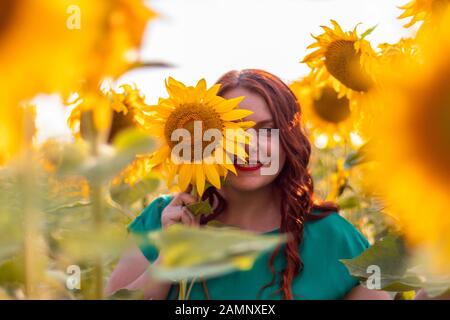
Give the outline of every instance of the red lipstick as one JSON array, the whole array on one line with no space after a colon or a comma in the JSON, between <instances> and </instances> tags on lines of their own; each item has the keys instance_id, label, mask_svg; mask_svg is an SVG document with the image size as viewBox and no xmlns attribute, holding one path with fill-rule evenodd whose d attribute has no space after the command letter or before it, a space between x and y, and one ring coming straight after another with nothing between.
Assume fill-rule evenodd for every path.
<instances>
[{"instance_id":1,"label":"red lipstick","mask_svg":"<svg viewBox=\"0 0 450 320\"><path fill-rule=\"evenodd\" d=\"M238 170L243 171L255 171L261 168L262 166L262 164L258 162L257 164L253 165L245 165L235 164L235 166Z\"/></svg>"}]
</instances>

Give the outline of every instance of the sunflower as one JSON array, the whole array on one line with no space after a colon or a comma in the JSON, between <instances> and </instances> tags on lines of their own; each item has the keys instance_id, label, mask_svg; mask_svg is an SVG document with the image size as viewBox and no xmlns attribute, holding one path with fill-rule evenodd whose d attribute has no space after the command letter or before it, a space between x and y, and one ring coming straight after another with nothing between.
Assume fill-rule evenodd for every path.
<instances>
[{"instance_id":1,"label":"sunflower","mask_svg":"<svg viewBox=\"0 0 450 320\"><path fill-rule=\"evenodd\" d=\"M380 105L382 111L375 120L376 135L376 157L380 164L374 174L374 179L382 191L392 213L402 224L409 242L415 247L428 254L434 270L449 272L450 264L450 217L448 210L450 203L450 171L448 167L450 160L450 63L448 57L450 53L450 14L447 13L441 23L443 28L424 33L418 40L422 52L421 57L416 59L405 59L403 63L397 63L395 71L388 65L385 72L385 83L389 90L380 91Z\"/></svg>"},{"instance_id":2,"label":"sunflower","mask_svg":"<svg viewBox=\"0 0 450 320\"><path fill-rule=\"evenodd\" d=\"M397 18L401 19L410 18L412 20L403 27L408 28L414 25L419 21L423 21L427 23L438 18L443 11L449 6L450 2L449 0L413 0L400 7L399 8L405 11Z\"/></svg>"},{"instance_id":3,"label":"sunflower","mask_svg":"<svg viewBox=\"0 0 450 320\"><path fill-rule=\"evenodd\" d=\"M68 124L72 131L77 137L81 137L85 136L86 132L85 124L83 124L82 117L83 112L94 111L94 120L96 123L96 127L102 129L109 128L109 133L106 142L111 143L116 135L124 129L131 127L142 127L144 123L144 110L149 107L145 103L145 97L141 94L137 88L129 85L121 85L120 92L112 89L104 95L102 92L88 93L84 96L77 99L72 103L76 105L73 109L68 119Z\"/></svg>"},{"instance_id":4,"label":"sunflower","mask_svg":"<svg viewBox=\"0 0 450 320\"><path fill-rule=\"evenodd\" d=\"M351 32L344 32L336 21L331 20L334 30L326 26L322 26L324 33L318 36L312 36L318 41L308 46L308 49L317 49L305 57L303 61L312 69L312 73L318 83L329 80L340 96L347 96L350 100L352 95L368 92L374 84L371 74L372 62L376 55L369 42L364 37L370 33L372 29L367 30L362 36L358 36L356 28Z\"/></svg>"},{"instance_id":5,"label":"sunflower","mask_svg":"<svg viewBox=\"0 0 450 320\"><path fill-rule=\"evenodd\" d=\"M157 17L157 14L145 4L144 0L102 0L102 4L105 11L101 26L95 31L97 38L97 42L92 55L91 59L87 61L87 79L95 85L105 76L115 79L126 71L135 64L139 62L139 50L142 44L143 35L146 27L149 21Z\"/></svg>"},{"instance_id":6,"label":"sunflower","mask_svg":"<svg viewBox=\"0 0 450 320\"><path fill-rule=\"evenodd\" d=\"M158 104L154 106L146 121L146 129L161 139L162 145L151 157L152 167L162 163L168 176L168 187L172 185L173 178L178 174L178 185L181 190L185 190L189 184L194 185L199 195L203 195L206 180L218 189L221 185L220 176L224 177L230 171L236 173L231 157L235 156L245 160L247 155L245 150L241 144L237 142L241 138L245 140L247 136L244 130L254 125L252 121L241 121L253 112L237 107L244 97L239 97L231 99L226 99L217 95L221 85L217 84L208 89L204 79L200 80L196 86L187 86L169 77L166 86L169 97L160 99ZM177 159L178 155L174 155L172 151L178 143L171 140L173 132L177 129L185 129L194 134L194 139L191 139L190 148L194 149L196 145L200 145L202 153L201 159L191 156L191 159ZM217 129L222 135L214 154L210 154L208 158L202 158L206 145L203 139L203 133L210 129ZM201 141L196 140L195 133L195 126L197 122L201 123ZM227 132L234 132L236 139L229 139ZM187 157L184 153L181 157ZM215 160L218 155L219 161Z\"/></svg>"},{"instance_id":7,"label":"sunflower","mask_svg":"<svg viewBox=\"0 0 450 320\"><path fill-rule=\"evenodd\" d=\"M155 13L145 6L143 0L100 0L96 1L82 0L44 0L40 1L28 0L0 0L0 84L0 132L3 138L0 144L0 158L6 159L18 152L22 134L20 104L33 98L36 94L57 92L66 96L82 83L93 90L104 77L116 77L134 63L130 58L129 52L139 48L146 23L155 16Z\"/></svg>"},{"instance_id":8,"label":"sunflower","mask_svg":"<svg viewBox=\"0 0 450 320\"><path fill-rule=\"evenodd\" d=\"M338 93L334 88L330 81L323 82L319 84L315 84L312 74L300 80L292 82L289 86L296 96L300 104L303 115L303 124L307 129L312 140L314 141L325 136L326 140L326 146L332 147L335 143L340 142L346 143L352 141L352 133L355 131L358 119L355 112L351 111L350 106L350 101L346 96L340 97Z\"/></svg>"}]
</instances>

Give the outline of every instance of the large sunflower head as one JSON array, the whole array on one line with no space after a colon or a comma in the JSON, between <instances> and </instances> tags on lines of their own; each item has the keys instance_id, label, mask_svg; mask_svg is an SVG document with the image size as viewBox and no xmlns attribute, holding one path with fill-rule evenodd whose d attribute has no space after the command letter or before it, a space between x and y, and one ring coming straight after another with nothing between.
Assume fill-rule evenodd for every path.
<instances>
[{"instance_id":1,"label":"large sunflower head","mask_svg":"<svg viewBox=\"0 0 450 320\"><path fill-rule=\"evenodd\" d=\"M423 33L419 40L422 53L416 60L407 59L402 63L398 63L395 71L387 67L385 79L386 84L389 89L380 91L381 99L379 105L382 110L375 122L377 142L376 156L380 163L379 169L375 173L375 180L383 191L392 212L403 224L407 237L413 245L427 252L434 267L448 272L450 268L450 216L447 211L450 206L450 169L450 62L448 58L450 54L450 14L442 21L444 28Z\"/></svg>"},{"instance_id":2,"label":"large sunflower head","mask_svg":"<svg viewBox=\"0 0 450 320\"><path fill-rule=\"evenodd\" d=\"M293 82L290 87L296 96L302 109L304 125L307 129L313 141L321 140L320 145L332 146L336 143L347 142L352 142L352 134L355 129L358 120L355 112L351 110L350 101L346 96L340 97L338 93L329 81L316 84L311 75L310 75L298 81Z\"/></svg>"},{"instance_id":3,"label":"large sunflower head","mask_svg":"<svg viewBox=\"0 0 450 320\"><path fill-rule=\"evenodd\" d=\"M232 159L234 157L245 159L247 155L244 147L239 141L246 141L247 136L244 130L253 125L252 121L242 121L242 119L251 114L251 111L237 108L244 97L226 99L217 95L221 85L217 84L208 89L205 80L200 80L196 86L187 86L170 77L166 83L169 98L160 99L158 104L150 108L150 112L145 124L145 128L161 139L162 144L160 149L153 154L151 161L153 166L163 164L168 173L168 184L171 185L173 178L178 174L178 186L184 191L190 183L195 186L199 194L203 195L206 180L218 189L221 185L220 177L226 175L228 171L236 173ZM179 141L172 138L177 129L182 129L192 137L186 144L186 148L178 153ZM210 143L204 135L210 129L221 134L215 148L210 153L206 151ZM228 134L233 131L233 135Z\"/></svg>"},{"instance_id":4,"label":"large sunflower head","mask_svg":"<svg viewBox=\"0 0 450 320\"><path fill-rule=\"evenodd\" d=\"M414 25L418 22L423 21L426 23L430 22L435 19L438 19L442 12L443 12L448 8L450 4L450 0L413 0L400 7L398 7L404 11L398 18L400 19L411 18L410 22L405 25L404 27L408 28Z\"/></svg>"},{"instance_id":5,"label":"large sunflower head","mask_svg":"<svg viewBox=\"0 0 450 320\"><path fill-rule=\"evenodd\" d=\"M365 32L360 37L357 33L356 27L352 32L344 32L336 21L330 20L334 28L332 29L326 26L322 26L324 33L318 36L313 36L316 42L310 45L307 49L316 49L306 56L303 61L312 69L317 81L331 80L336 90L342 95L351 95L352 92L359 93L363 93L369 91L373 84L373 80L370 75L371 61L376 56L369 42L365 40L365 36L370 33L371 29Z\"/></svg>"}]
</instances>

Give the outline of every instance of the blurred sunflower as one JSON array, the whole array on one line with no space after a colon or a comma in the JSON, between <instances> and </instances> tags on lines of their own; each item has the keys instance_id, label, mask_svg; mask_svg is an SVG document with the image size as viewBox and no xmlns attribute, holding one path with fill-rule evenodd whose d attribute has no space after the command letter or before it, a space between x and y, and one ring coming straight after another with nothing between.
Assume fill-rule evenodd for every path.
<instances>
[{"instance_id":1,"label":"blurred sunflower","mask_svg":"<svg viewBox=\"0 0 450 320\"><path fill-rule=\"evenodd\" d=\"M350 110L350 101L346 96L340 97L329 81L316 84L312 76L310 75L300 80L292 82L289 86L296 96L300 104L303 115L302 119L304 125L314 142L320 137L326 136L327 146L331 147L338 142L351 142L351 135L355 128L357 120L355 113Z\"/></svg>"},{"instance_id":2,"label":"blurred sunflower","mask_svg":"<svg viewBox=\"0 0 450 320\"><path fill-rule=\"evenodd\" d=\"M105 11L101 26L96 31L97 35L97 39L96 47L91 59L87 61L88 74L87 77L94 86L106 76L115 79L126 71L135 64L139 62L139 49L142 44L143 36L147 23L158 15L147 6L143 0L102 0Z\"/></svg>"},{"instance_id":3,"label":"blurred sunflower","mask_svg":"<svg viewBox=\"0 0 450 320\"><path fill-rule=\"evenodd\" d=\"M375 125L377 129L375 154L381 165L374 172L374 178L383 192L392 214L398 218L403 225L408 239L414 246L427 254L434 270L449 272L450 264L450 217L448 210L450 203L450 171L448 167L450 160L450 62L450 14L446 13L441 23L443 27L423 34L418 40L422 51L420 59L406 59L401 63L397 63L395 71L388 65L385 71L385 82L389 89L380 91L380 106L383 110L376 119Z\"/></svg>"},{"instance_id":4,"label":"blurred sunflower","mask_svg":"<svg viewBox=\"0 0 450 320\"><path fill-rule=\"evenodd\" d=\"M2 165L13 158L19 151L25 148L29 148L32 146L32 142L36 132L35 122L36 112L34 105L23 105L8 111L8 116L3 118L3 113L5 112L4 108L0 108L0 135L6 138L0 139L0 165Z\"/></svg>"},{"instance_id":5,"label":"blurred sunflower","mask_svg":"<svg viewBox=\"0 0 450 320\"><path fill-rule=\"evenodd\" d=\"M382 72L384 67L385 69L388 64L393 67L394 67L396 63L402 63L406 59L414 59L416 60L420 58L420 49L418 44L416 40L411 38L402 38L397 42L393 44L387 43L382 43L378 45L379 52L378 53L378 61L380 68L377 69Z\"/></svg>"},{"instance_id":6,"label":"blurred sunflower","mask_svg":"<svg viewBox=\"0 0 450 320\"><path fill-rule=\"evenodd\" d=\"M220 176L226 176L228 170L236 174L231 155L245 160L247 155L245 149L237 142L240 137L247 137L244 130L254 125L252 121L238 121L253 113L248 110L238 108L239 103L245 98L225 99L217 95L220 85L216 84L207 90L205 79L200 80L195 87L186 85L169 77L166 86L169 97L160 99L158 105L152 107L153 109L146 121L145 129L161 139L163 145L151 157L152 166L162 164L167 172L169 188L172 184L173 177L178 174L178 185L181 190L185 190L189 184L194 185L200 197L205 189L206 180L218 189L221 185ZM183 160L179 163L172 158L173 148L179 143L170 139L175 129L187 129L191 134L190 146L193 151L196 145L201 145L202 159L192 158ZM203 133L209 129L216 129L223 133L217 149L222 151L223 159L215 160L216 153L209 159L203 159L203 153L208 144L203 141ZM194 127L198 120L202 125L200 137L195 136ZM237 139L227 140L226 130L234 131ZM195 140L199 137L201 141Z\"/></svg>"},{"instance_id":7,"label":"blurred sunflower","mask_svg":"<svg viewBox=\"0 0 450 320\"><path fill-rule=\"evenodd\" d=\"M105 94L101 93L87 93L84 97L79 97L72 103L75 105L68 119L68 124L74 134L78 137L83 137L86 133L85 125L82 120L82 116L83 112L93 111L95 124L97 128L102 129L109 128L109 133L106 142L111 143L115 137L121 130L132 127L142 127L144 123L144 110L149 107L145 103L145 97L141 94L137 88L129 85L120 85L121 91L111 90Z\"/></svg>"},{"instance_id":8,"label":"blurred sunflower","mask_svg":"<svg viewBox=\"0 0 450 320\"><path fill-rule=\"evenodd\" d=\"M0 125L0 132L4 140L0 143L0 158L7 159L19 150L22 133L20 104L32 98L39 93L57 92L66 95L75 90L79 84L84 83L84 87L95 88L103 77L116 77L136 61L130 58L130 53L140 46L146 22L155 16L154 12L145 6L143 0L100 0L96 1L80 0L44 0L40 1L26 0L18 0L14 1L0 0L0 86Z\"/></svg>"},{"instance_id":9,"label":"blurred sunflower","mask_svg":"<svg viewBox=\"0 0 450 320\"><path fill-rule=\"evenodd\" d=\"M118 91L112 89L105 94L84 97L80 97L74 102L76 106L72 111L68 121L69 126L77 138L85 138L88 133L88 127L82 119L82 114L88 112L94 112L94 120L97 128L109 128L109 132L106 139L106 143L112 143L117 134L124 130L132 127L144 130L145 126L145 113L149 107L145 102L145 98L136 87L128 85L121 85ZM113 180L113 184L118 184L122 182L130 184L134 184L147 175L150 171L152 167L150 164L148 155L140 155L129 165Z\"/></svg>"},{"instance_id":10,"label":"blurred sunflower","mask_svg":"<svg viewBox=\"0 0 450 320\"><path fill-rule=\"evenodd\" d=\"M411 21L404 26L404 27L408 28L414 25L418 22L423 21L426 23L439 18L440 14L448 8L450 1L448 0L413 0L400 7L398 7L404 11L398 18L400 19L411 18Z\"/></svg>"},{"instance_id":11,"label":"blurred sunflower","mask_svg":"<svg viewBox=\"0 0 450 320\"><path fill-rule=\"evenodd\" d=\"M308 49L317 49L305 57L302 62L306 63L311 69L315 79L319 84L324 81L330 81L335 89L339 93L339 97L346 96L351 100L352 94L368 92L374 84L370 74L370 71L373 66L372 62L376 55L369 42L365 38L373 29L369 29L360 36L358 36L356 28L351 32L344 32L336 21L331 20L334 30L326 26L322 26L324 33L318 36L313 36L317 41L309 46Z\"/></svg>"}]
</instances>

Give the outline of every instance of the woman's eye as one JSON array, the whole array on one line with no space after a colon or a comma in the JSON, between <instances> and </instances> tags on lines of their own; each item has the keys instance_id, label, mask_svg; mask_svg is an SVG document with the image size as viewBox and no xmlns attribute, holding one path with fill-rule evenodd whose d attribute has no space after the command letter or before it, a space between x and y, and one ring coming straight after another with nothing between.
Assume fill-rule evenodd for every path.
<instances>
[{"instance_id":1,"label":"woman's eye","mask_svg":"<svg viewBox=\"0 0 450 320\"><path fill-rule=\"evenodd\" d=\"M273 133L271 132L276 128L261 128L260 130L268 136L269 136Z\"/></svg>"}]
</instances>

